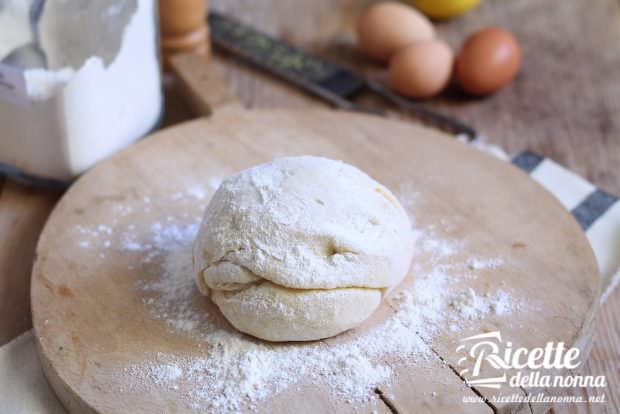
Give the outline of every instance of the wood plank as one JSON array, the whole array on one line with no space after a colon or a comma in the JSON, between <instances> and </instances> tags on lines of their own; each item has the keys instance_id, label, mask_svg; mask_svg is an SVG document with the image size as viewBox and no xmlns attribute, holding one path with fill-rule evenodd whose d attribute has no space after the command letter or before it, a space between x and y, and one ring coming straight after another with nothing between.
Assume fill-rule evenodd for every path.
<instances>
[{"instance_id":1,"label":"wood plank","mask_svg":"<svg viewBox=\"0 0 620 414\"><path fill-rule=\"evenodd\" d=\"M500 145L509 151L534 150L561 163L606 190L620 195L620 146L615 143L620 131L620 71L620 50L616 46L620 41L620 6L618 0L601 0L594 3L577 0L486 0L477 8L461 18L439 24L438 33L456 49L470 31L490 25L498 25L514 31L524 50L523 67L517 80L509 87L486 99L469 99L452 90L435 99L429 100L429 104L470 122L479 129L487 141ZM343 63L373 77L384 78L384 69L365 59L356 48L352 29L355 17L369 1L342 0L335 2L327 0L282 2L267 0L258 5L249 5L245 0L215 0L210 3L211 9L229 13L269 33L311 51ZM227 77L235 94L250 108L286 107L291 108L320 107L323 103L284 83L255 70L226 55L218 54L218 60L223 60Z\"/></svg>"},{"instance_id":2,"label":"wood plank","mask_svg":"<svg viewBox=\"0 0 620 414\"><path fill-rule=\"evenodd\" d=\"M0 178L0 315L4 315L0 320L0 346L6 343L31 327L30 302L30 277L37 239L46 219L59 196L57 193L36 190L13 183Z\"/></svg>"},{"instance_id":3,"label":"wood plank","mask_svg":"<svg viewBox=\"0 0 620 414\"><path fill-rule=\"evenodd\" d=\"M620 412L620 370L620 290L616 289L601 307L594 341L589 359L581 371L581 375L605 375L608 385L604 390L586 389L585 397L594 396L605 394L607 402L590 407L563 406L558 412L565 412L569 413L586 412L598 413L602 412L611 413Z\"/></svg>"}]
</instances>

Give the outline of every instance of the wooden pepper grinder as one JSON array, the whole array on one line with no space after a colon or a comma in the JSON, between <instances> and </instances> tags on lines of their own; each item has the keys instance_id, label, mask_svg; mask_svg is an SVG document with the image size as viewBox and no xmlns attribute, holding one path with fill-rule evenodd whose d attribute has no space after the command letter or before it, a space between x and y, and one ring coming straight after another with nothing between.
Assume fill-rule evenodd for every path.
<instances>
[{"instance_id":1,"label":"wooden pepper grinder","mask_svg":"<svg viewBox=\"0 0 620 414\"><path fill-rule=\"evenodd\" d=\"M209 35L206 19L207 9L207 5L206 0L159 0L159 10L161 33L161 45L165 68L168 67L167 63L170 56L180 53L193 53L206 56L208 57L210 52Z\"/></svg>"}]
</instances>

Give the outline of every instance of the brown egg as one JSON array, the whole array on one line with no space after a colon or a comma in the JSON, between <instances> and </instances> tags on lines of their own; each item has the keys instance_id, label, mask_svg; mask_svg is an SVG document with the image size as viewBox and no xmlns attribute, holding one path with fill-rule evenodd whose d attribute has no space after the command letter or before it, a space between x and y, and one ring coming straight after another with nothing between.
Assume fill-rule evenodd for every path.
<instances>
[{"instance_id":1,"label":"brown egg","mask_svg":"<svg viewBox=\"0 0 620 414\"><path fill-rule=\"evenodd\" d=\"M440 92L449 82L451 76L454 58L453 53L449 46L442 41L430 39L416 42L397 52L389 62L389 84L391 89L404 96L416 98L423 98L432 96Z\"/></svg>"},{"instance_id":2,"label":"brown egg","mask_svg":"<svg viewBox=\"0 0 620 414\"><path fill-rule=\"evenodd\" d=\"M377 3L369 7L358 17L356 28L359 45L365 54L374 59L381 61L387 61L397 51L418 40L432 39L435 33L432 25L428 19L411 7L397 2L387 1Z\"/></svg>"},{"instance_id":3,"label":"brown egg","mask_svg":"<svg viewBox=\"0 0 620 414\"><path fill-rule=\"evenodd\" d=\"M515 76L518 71L521 60L521 50L518 43L511 33L498 28L485 28L468 36L457 57L455 70L457 79L461 87L467 92L474 95L484 95L494 92L510 82Z\"/></svg>"}]
</instances>

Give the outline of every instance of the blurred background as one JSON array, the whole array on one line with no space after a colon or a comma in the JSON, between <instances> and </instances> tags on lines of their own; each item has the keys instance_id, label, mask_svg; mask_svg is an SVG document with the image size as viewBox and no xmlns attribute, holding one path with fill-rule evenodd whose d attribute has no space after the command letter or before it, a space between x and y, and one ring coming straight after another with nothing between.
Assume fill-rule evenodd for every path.
<instances>
[{"instance_id":1,"label":"blurred background","mask_svg":"<svg viewBox=\"0 0 620 414\"><path fill-rule=\"evenodd\" d=\"M601 188L616 194L620 192L620 46L620 2L616 0L581 1L577 0L485 0L461 16L434 22L438 37L445 40L456 52L470 33L488 26L497 26L512 32L520 44L522 51L521 68L515 80L497 93L481 98L473 98L464 94L456 87L450 87L438 96L427 101L430 105L447 113L456 115L476 128L488 142L499 144L509 153L529 149L553 159L585 177ZM278 1L210 0L208 8L229 14L278 38L352 68L368 76L385 80L386 68L366 58L357 47L354 28L356 19L371 2L355 0ZM297 89L260 72L224 53L218 53L215 61L222 66L232 89L248 107L325 107L324 103L301 92Z\"/></svg>"}]
</instances>

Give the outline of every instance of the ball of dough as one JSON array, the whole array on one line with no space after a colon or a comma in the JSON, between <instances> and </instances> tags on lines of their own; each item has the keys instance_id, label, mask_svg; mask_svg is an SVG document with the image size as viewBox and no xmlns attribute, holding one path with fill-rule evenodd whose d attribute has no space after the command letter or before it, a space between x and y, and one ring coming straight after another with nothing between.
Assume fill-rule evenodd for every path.
<instances>
[{"instance_id":1,"label":"ball of dough","mask_svg":"<svg viewBox=\"0 0 620 414\"><path fill-rule=\"evenodd\" d=\"M200 291L211 298L231 324L239 330L259 338L271 341L305 341L330 337L357 326L367 319L379 305L385 292L399 284L409 269L413 247L413 235L407 214L391 192L358 169L342 162L319 157L303 156L282 158L244 170L224 180L209 203L193 247L194 266Z\"/></svg>"}]
</instances>

